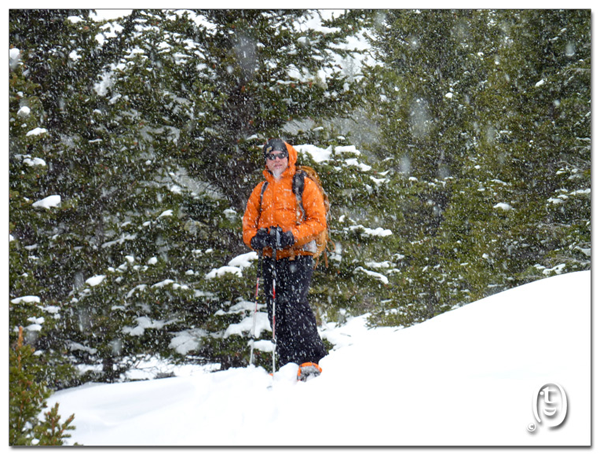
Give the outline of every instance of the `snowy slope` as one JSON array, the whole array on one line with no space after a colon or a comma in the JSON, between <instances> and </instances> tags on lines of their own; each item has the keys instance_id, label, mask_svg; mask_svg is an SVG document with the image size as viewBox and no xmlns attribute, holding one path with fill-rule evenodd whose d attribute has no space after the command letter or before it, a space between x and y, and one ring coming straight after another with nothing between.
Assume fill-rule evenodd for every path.
<instances>
[{"instance_id":1,"label":"snowy slope","mask_svg":"<svg viewBox=\"0 0 600 455\"><path fill-rule=\"evenodd\" d=\"M591 272L579 272L550 278L495 295L407 329L382 328L366 330L363 318L354 318L344 328L325 327L322 334L337 346L322 362L323 376L306 383L294 383L295 367L284 368L272 379L263 369L253 367L164 379L107 385L88 385L55 393L49 401L49 406L58 400L62 417L76 413L71 441L90 446L120 445L199 446L307 446L501 446L590 445L591 434ZM568 396L568 417L560 427L551 430L543 421L532 434L526 427L535 422L532 403L541 386L548 383L561 384Z\"/></svg>"}]
</instances>

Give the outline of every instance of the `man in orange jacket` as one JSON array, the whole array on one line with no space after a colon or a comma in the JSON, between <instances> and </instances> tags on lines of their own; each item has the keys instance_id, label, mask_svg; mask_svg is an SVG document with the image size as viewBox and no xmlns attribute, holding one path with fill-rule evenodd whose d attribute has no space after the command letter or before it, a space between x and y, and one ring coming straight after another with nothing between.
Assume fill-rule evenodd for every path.
<instances>
[{"instance_id":1,"label":"man in orange jacket","mask_svg":"<svg viewBox=\"0 0 600 455\"><path fill-rule=\"evenodd\" d=\"M280 139L270 139L263 148L266 165L263 174L266 180L255 187L248 201L243 220L243 238L245 243L263 257L264 290L267 299L269 318L275 332L278 367L291 362L299 365L299 380L311 375L318 375L322 370L317 364L327 353L317 330L316 319L308 303L308 292L314 266L313 254L316 250L315 238L326 229L326 211L322 194L316 184L310 178L305 178L302 194L303 215L292 187L296 171L297 151L289 144ZM275 298L275 318L273 318L273 298Z\"/></svg>"}]
</instances>

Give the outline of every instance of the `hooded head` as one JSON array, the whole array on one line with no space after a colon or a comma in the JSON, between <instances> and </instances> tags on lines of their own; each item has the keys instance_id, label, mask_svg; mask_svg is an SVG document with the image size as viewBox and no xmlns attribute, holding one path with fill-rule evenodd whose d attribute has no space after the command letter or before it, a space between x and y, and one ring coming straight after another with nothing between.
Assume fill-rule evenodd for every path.
<instances>
[{"instance_id":1,"label":"hooded head","mask_svg":"<svg viewBox=\"0 0 600 455\"><path fill-rule=\"evenodd\" d=\"M285 142L279 138L274 138L276 139L271 139L264 145L263 150L264 157L266 162L268 159L268 155L272 153L277 154L283 153L288 159L288 166L285 172L295 173L295 166L297 159L297 151L289 144ZM268 168L264 171L269 173Z\"/></svg>"}]
</instances>

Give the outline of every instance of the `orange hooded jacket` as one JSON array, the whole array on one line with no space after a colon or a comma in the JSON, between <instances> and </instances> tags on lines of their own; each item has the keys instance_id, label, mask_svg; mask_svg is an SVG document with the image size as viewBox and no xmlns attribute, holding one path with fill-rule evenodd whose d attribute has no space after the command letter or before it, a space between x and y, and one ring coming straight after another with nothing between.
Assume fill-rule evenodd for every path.
<instances>
[{"instance_id":1,"label":"orange hooded jacket","mask_svg":"<svg viewBox=\"0 0 600 455\"><path fill-rule=\"evenodd\" d=\"M280 226L284 231L291 231L295 240L294 246L278 251L277 259L299 255L312 255L310 244L322 232L327 228L326 211L322 194L316 184L310 178L305 178L304 189L302 196L302 201L306 216L302 220L296 198L292 188L293 177L296 172L297 152L290 144L286 143L288 154L288 167L283 173L279 181L276 181L270 171L265 167L263 174L268 184L261 201L261 193L264 182L259 183L254 189L248 201L243 219L243 239L246 245L251 247L251 241L259 229ZM271 248L265 248L263 254L272 258L272 252Z\"/></svg>"}]
</instances>

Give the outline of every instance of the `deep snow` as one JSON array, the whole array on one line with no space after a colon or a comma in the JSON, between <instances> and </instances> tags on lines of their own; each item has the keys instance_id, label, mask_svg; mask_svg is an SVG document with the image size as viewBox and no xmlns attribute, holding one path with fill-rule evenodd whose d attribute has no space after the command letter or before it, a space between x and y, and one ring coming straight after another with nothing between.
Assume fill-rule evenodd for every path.
<instances>
[{"instance_id":1,"label":"deep snow","mask_svg":"<svg viewBox=\"0 0 600 455\"><path fill-rule=\"evenodd\" d=\"M322 362L323 375L306 383L294 382L295 366L284 367L272 378L262 368L250 367L218 372L188 371L187 376L116 384L91 384L55 393L48 402L50 407L58 400L62 417L75 413L75 428L70 441L90 446L411 446L579 446L591 444L591 272L579 272L548 278L483 299L410 328L365 328L364 317L351 319L344 327L324 326L321 334L337 346ZM546 420L532 433L526 428L534 422L533 403L541 387L549 382L563 386L568 398L568 417L561 426L550 430Z\"/></svg>"}]
</instances>

